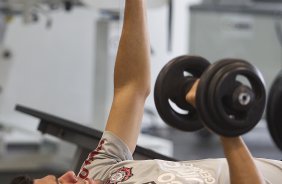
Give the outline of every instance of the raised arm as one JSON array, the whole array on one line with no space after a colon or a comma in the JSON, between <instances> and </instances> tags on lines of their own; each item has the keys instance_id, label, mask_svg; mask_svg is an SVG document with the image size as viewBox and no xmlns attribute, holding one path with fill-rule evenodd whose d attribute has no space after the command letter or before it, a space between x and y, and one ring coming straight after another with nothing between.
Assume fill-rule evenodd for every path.
<instances>
[{"instance_id":1,"label":"raised arm","mask_svg":"<svg viewBox=\"0 0 282 184\"><path fill-rule=\"evenodd\" d=\"M135 149L137 140L140 130L140 126L143 114L145 101L150 91L150 45L148 36L146 10L146 0L126 0L125 2L124 23L118 50L115 67L114 76L114 97L110 113L106 127L106 131L111 131L125 142L128 146L132 153Z\"/></svg>"},{"instance_id":2,"label":"raised arm","mask_svg":"<svg viewBox=\"0 0 282 184\"><path fill-rule=\"evenodd\" d=\"M248 148L241 137L225 137L221 136L220 138L224 152L226 158L228 163L230 179L231 184L264 184L263 178L262 175L255 164L254 159L250 152ZM187 95L186 98L187 101L194 106L195 106L195 99L197 87L199 80L195 82L190 91Z\"/></svg>"}]
</instances>

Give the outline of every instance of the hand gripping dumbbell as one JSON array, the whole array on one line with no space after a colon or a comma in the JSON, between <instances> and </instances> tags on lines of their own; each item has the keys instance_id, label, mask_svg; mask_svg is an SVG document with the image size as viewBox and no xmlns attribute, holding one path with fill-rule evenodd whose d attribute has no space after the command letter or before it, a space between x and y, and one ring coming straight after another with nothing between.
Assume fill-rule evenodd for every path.
<instances>
[{"instance_id":1,"label":"hand gripping dumbbell","mask_svg":"<svg viewBox=\"0 0 282 184\"><path fill-rule=\"evenodd\" d=\"M156 81L154 92L154 98L157 110L162 119L169 125L175 128L185 131L194 131L202 129L204 126L217 134L228 137L241 135L254 128L261 118L264 110L266 97L264 84L262 76L259 70L246 61L237 59L224 59L212 64L202 57L194 56L181 56L172 60L165 65L159 74Z\"/></svg>"}]
</instances>

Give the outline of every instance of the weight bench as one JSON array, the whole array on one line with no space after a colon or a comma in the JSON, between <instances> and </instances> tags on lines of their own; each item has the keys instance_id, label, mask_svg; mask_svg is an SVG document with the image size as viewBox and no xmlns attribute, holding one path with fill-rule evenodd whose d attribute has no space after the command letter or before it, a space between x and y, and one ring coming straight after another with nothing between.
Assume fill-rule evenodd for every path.
<instances>
[{"instance_id":1,"label":"weight bench","mask_svg":"<svg viewBox=\"0 0 282 184\"><path fill-rule=\"evenodd\" d=\"M71 143L77 146L75 157L73 163L74 169L75 173L79 171L82 164L87 157L89 153L95 149L98 144L101 137L103 133L101 131L84 126L75 122L71 121L58 117L49 114L33 109L20 105L16 105L15 109L20 112L33 116L41 120L38 126L38 130L44 134L48 134L56 137L60 139ZM172 161L176 161L176 159L166 156L146 148L137 145L133 158L136 160L156 159L160 159Z\"/></svg>"}]
</instances>

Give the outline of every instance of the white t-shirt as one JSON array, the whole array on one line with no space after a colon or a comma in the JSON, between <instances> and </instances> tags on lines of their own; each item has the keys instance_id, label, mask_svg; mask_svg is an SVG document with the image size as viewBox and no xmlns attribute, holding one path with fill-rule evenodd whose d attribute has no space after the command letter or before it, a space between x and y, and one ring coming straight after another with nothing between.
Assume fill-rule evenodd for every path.
<instances>
[{"instance_id":1,"label":"white t-shirt","mask_svg":"<svg viewBox=\"0 0 282 184\"><path fill-rule=\"evenodd\" d=\"M175 162L160 160L146 160L134 161L131 153L127 146L116 136L110 132L105 132L102 137L98 146L95 150L91 152L83 164L79 176L81 179L89 178L102 180L105 184L115 184L122 183L127 184L131 183L142 184L229 184L229 171L226 159L212 159L196 160ZM267 184L278 184L282 183L282 161L263 159L256 159L256 164L261 171Z\"/></svg>"}]
</instances>

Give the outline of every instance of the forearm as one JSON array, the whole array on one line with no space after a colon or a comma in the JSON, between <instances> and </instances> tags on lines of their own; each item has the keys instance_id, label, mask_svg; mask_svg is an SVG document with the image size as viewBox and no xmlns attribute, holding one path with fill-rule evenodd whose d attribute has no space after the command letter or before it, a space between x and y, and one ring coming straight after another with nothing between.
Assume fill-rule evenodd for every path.
<instances>
[{"instance_id":1,"label":"forearm","mask_svg":"<svg viewBox=\"0 0 282 184\"><path fill-rule=\"evenodd\" d=\"M262 184L264 183L263 178L256 166L253 158L247 147L241 137L235 137L229 138L225 137L221 137L221 141L223 146L225 156L227 160L229 167L230 178L231 184L248 184L253 183L258 184Z\"/></svg>"},{"instance_id":2,"label":"forearm","mask_svg":"<svg viewBox=\"0 0 282 184\"><path fill-rule=\"evenodd\" d=\"M257 168L254 162L254 160L246 145L241 137L225 137L221 136L220 138L221 140L225 156L227 160L229 168L230 178L231 184L262 184L264 183L263 178L261 174ZM196 92L199 81L198 79L194 84L189 92L186 96L186 100L195 107L195 100Z\"/></svg>"},{"instance_id":3,"label":"forearm","mask_svg":"<svg viewBox=\"0 0 282 184\"><path fill-rule=\"evenodd\" d=\"M134 151L139 133L144 109L145 100L149 93L150 89L150 48L147 25L146 8L145 0L126 0L123 28L117 55L114 74L114 97L112 106L108 120L106 130L113 132L124 141L132 152Z\"/></svg>"},{"instance_id":4,"label":"forearm","mask_svg":"<svg viewBox=\"0 0 282 184\"><path fill-rule=\"evenodd\" d=\"M125 8L123 29L119 45L116 62L114 83L115 91L116 92L123 88L132 87L136 88L134 91L138 93L144 93L147 95L150 90L150 46L148 32L147 24L146 7L146 0L126 0Z\"/></svg>"}]
</instances>

